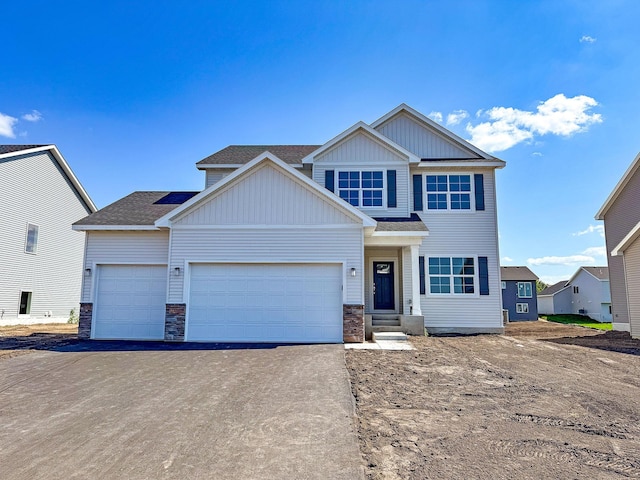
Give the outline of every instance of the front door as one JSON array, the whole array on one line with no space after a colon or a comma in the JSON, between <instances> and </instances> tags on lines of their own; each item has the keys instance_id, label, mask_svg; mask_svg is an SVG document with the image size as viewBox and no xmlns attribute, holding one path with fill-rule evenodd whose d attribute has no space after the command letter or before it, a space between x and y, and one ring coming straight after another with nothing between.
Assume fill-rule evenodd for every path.
<instances>
[{"instance_id":1,"label":"front door","mask_svg":"<svg viewBox=\"0 0 640 480\"><path fill-rule=\"evenodd\" d=\"M373 279L374 309L377 310L394 310L395 308L394 270L394 262L373 262Z\"/></svg>"}]
</instances>

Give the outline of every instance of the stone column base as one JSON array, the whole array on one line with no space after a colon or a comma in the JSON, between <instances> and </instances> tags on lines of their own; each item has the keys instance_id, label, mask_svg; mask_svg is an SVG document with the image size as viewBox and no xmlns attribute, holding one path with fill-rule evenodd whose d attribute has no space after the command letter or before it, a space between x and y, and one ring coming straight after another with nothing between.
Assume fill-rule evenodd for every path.
<instances>
[{"instance_id":1,"label":"stone column base","mask_svg":"<svg viewBox=\"0 0 640 480\"><path fill-rule=\"evenodd\" d=\"M164 337L165 341L184 341L185 331L186 304L166 304L165 323L165 332Z\"/></svg>"},{"instance_id":2,"label":"stone column base","mask_svg":"<svg viewBox=\"0 0 640 480\"><path fill-rule=\"evenodd\" d=\"M343 304L343 341L346 343L362 343L365 339L365 330L364 305Z\"/></svg>"},{"instance_id":3,"label":"stone column base","mask_svg":"<svg viewBox=\"0 0 640 480\"><path fill-rule=\"evenodd\" d=\"M78 329L78 339L90 339L91 331L93 303L80 303L80 307Z\"/></svg>"}]
</instances>

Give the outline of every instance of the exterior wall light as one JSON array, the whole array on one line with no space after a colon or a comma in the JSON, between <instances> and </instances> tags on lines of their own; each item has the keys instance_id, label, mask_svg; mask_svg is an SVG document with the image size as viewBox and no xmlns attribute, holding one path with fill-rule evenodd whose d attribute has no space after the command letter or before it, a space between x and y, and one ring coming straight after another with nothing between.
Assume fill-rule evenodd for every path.
<instances>
[{"instance_id":1,"label":"exterior wall light","mask_svg":"<svg viewBox=\"0 0 640 480\"><path fill-rule=\"evenodd\" d=\"M92 269L90 267L86 267L88 268L85 268L84 273L85 271L85 275L90 276L92 272Z\"/></svg>"},{"instance_id":2,"label":"exterior wall light","mask_svg":"<svg viewBox=\"0 0 640 480\"><path fill-rule=\"evenodd\" d=\"M180 276L181 271L180 267L175 267L174 270L174 275L176 276Z\"/></svg>"},{"instance_id":3,"label":"exterior wall light","mask_svg":"<svg viewBox=\"0 0 640 480\"><path fill-rule=\"evenodd\" d=\"M357 268L353 267L350 269L350 273L351 277L356 277L356 269Z\"/></svg>"}]
</instances>

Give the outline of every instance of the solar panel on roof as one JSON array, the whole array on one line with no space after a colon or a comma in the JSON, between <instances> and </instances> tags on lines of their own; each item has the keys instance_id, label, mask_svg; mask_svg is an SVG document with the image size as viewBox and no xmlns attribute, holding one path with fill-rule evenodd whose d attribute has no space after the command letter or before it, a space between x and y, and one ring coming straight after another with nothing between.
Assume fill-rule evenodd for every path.
<instances>
[{"instance_id":1,"label":"solar panel on roof","mask_svg":"<svg viewBox=\"0 0 640 480\"><path fill-rule=\"evenodd\" d=\"M164 205L168 204L172 204L179 205L184 203L199 193L200 192L171 192L153 203L155 204Z\"/></svg>"}]
</instances>

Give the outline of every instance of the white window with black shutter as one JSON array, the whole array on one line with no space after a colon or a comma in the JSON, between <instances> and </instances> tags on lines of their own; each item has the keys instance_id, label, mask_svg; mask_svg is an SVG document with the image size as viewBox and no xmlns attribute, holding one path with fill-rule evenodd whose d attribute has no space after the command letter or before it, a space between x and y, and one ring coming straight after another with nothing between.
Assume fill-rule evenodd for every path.
<instances>
[{"instance_id":1,"label":"white window with black shutter","mask_svg":"<svg viewBox=\"0 0 640 480\"><path fill-rule=\"evenodd\" d=\"M335 193L341 198L355 207L372 208L397 208L397 191L396 170L352 169L345 170L325 170L325 188Z\"/></svg>"},{"instance_id":2,"label":"white window with black shutter","mask_svg":"<svg viewBox=\"0 0 640 480\"><path fill-rule=\"evenodd\" d=\"M426 258L419 256L420 294L427 293L427 280L429 295L461 295L466 296L489 295L488 257L482 256L435 256Z\"/></svg>"},{"instance_id":3,"label":"white window with black shutter","mask_svg":"<svg viewBox=\"0 0 640 480\"><path fill-rule=\"evenodd\" d=\"M485 211L484 174L458 173L435 173L433 174L416 174L412 176L413 198L413 211L421 211L425 210L430 212L447 211Z\"/></svg>"}]
</instances>

